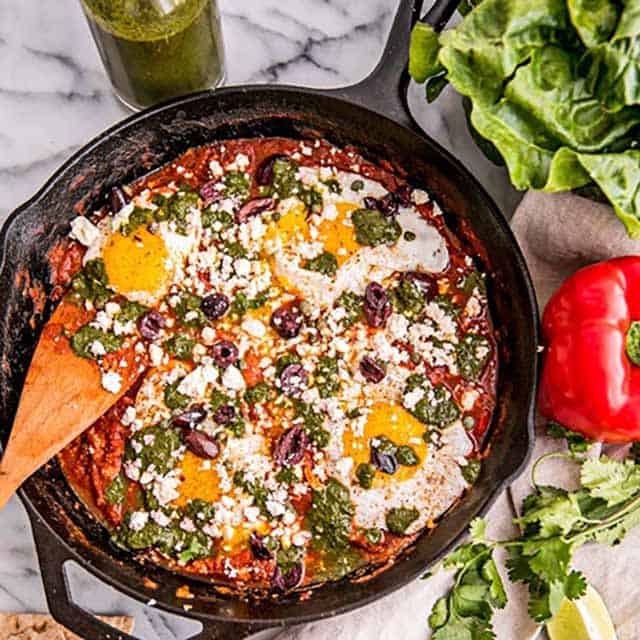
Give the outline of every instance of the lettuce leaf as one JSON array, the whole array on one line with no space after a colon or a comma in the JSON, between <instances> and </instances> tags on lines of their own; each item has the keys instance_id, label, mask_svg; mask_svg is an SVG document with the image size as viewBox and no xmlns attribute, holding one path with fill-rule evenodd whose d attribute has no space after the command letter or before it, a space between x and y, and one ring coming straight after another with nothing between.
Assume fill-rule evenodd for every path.
<instances>
[{"instance_id":1,"label":"lettuce leaf","mask_svg":"<svg viewBox=\"0 0 640 640\"><path fill-rule=\"evenodd\" d=\"M555 191L597 187L606 196L631 236L640 238L640 0L484 0L469 12L458 26L439 35L426 25L417 25L412 38L410 71L417 82L426 82L428 98L432 99L447 81L470 102L469 118L474 136L484 149L498 150L516 188Z\"/></svg>"}]
</instances>

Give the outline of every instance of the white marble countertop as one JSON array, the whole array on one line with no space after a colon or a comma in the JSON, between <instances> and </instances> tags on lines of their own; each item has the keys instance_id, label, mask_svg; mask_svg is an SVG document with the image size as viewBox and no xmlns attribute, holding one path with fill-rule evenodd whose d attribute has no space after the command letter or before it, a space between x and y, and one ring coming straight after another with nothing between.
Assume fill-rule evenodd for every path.
<instances>
[{"instance_id":1,"label":"white marble countertop","mask_svg":"<svg viewBox=\"0 0 640 640\"><path fill-rule=\"evenodd\" d=\"M23 201L32 195L62 162L100 131L129 114L112 94L77 0L0 0L0 222ZM227 83L273 82L325 87L347 85L364 77L371 70L380 55L398 0L220 0L227 57ZM416 118L432 136L462 161L478 177L509 218L520 196L511 187L504 171L485 160L468 134L459 98L449 90L432 106L422 100L422 89L413 86L410 99ZM15 498L0 514L0 612L47 611L28 521L21 505ZM136 617L136 633L141 639L184 639L198 627L124 597L79 569L71 571L72 586L80 604L100 613L127 613ZM423 620L427 612L421 612L416 620Z\"/></svg>"}]
</instances>

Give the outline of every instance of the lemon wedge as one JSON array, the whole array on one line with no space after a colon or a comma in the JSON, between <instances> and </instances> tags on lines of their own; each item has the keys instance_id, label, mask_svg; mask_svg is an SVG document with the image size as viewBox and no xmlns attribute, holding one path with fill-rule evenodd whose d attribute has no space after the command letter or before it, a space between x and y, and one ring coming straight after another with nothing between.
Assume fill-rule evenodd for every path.
<instances>
[{"instance_id":1,"label":"lemon wedge","mask_svg":"<svg viewBox=\"0 0 640 640\"><path fill-rule=\"evenodd\" d=\"M551 640L617 640L617 636L607 608L601 597L593 587L588 586L585 595L576 600L565 599L557 612L547 625L547 632Z\"/></svg>"}]
</instances>

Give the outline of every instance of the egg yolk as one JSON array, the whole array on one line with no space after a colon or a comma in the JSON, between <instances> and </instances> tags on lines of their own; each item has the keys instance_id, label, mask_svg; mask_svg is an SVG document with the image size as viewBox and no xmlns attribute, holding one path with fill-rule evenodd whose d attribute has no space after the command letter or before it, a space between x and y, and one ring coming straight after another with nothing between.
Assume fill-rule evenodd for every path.
<instances>
[{"instance_id":1,"label":"egg yolk","mask_svg":"<svg viewBox=\"0 0 640 640\"><path fill-rule=\"evenodd\" d=\"M152 233L145 227L140 227L131 236L125 236L118 232L112 234L103 250L103 258L109 283L118 292L124 294L139 292L145 292L153 294L159 291L167 281L168 276L165 265L168 254L165 243L161 237Z\"/></svg>"},{"instance_id":2,"label":"egg yolk","mask_svg":"<svg viewBox=\"0 0 640 640\"><path fill-rule=\"evenodd\" d=\"M208 469L202 469L203 460L187 450L180 464L180 473L182 481L178 488L180 495L173 503L176 507L184 507L190 500L199 499L209 502L218 502L223 495L220 489L218 474L214 468ZM242 526L220 525L222 536L220 543L221 549L228 553L234 553L247 547L250 535L254 530L264 534L269 526L263 522L256 522L254 526Z\"/></svg>"},{"instance_id":3,"label":"egg yolk","mask_svg":"<svg viewBox=\"0 0 640 640\"><path fill-rule=\"evenodd\" d=\"M283 246L289 245L301 237L305 239L309 239L309 225L307 219L305 206L301 203L297 203L284 212L278 220L270 227L265 235L265 240L267 241L279 238Z\"/></svg>"},{"instance_id":4,"label":"egg yolk","mask_svg":"<svg viewBox=\"0 0 640 640\"><path fill-rule=\"evenodd\" d=\"M422 438L425 431L425 426L400 406L386 403L376 403L371 408L371 412L368 416L362 435L355 435L351 430L346 430L343 437L344 455L352 458L354 462L354 471L360 463L370 463L370 440L376 437L385 436L398 446L408 445L414 450L420 461L417 466L399 466L395 474L387 474L376 470L373 487L391 483L409 480L426 458L428 447Z\"/></svg>"},{"instance_id":5,"label":"egg yolk","mask_svg":"<svg viewBox=\"0 0 640 640\"><path fill-rule=\"evenodd\" d=\"M181 462L180 467L182 482L179 486L180 497L175 500L176 506L184 506L189 500L200 499L210 502L215 502L219 500L222 494L219 485L219 477L217 472L213 466L209 469L202 469L203 460L187 450Z\"/></svg>"},{"instance_id":6,"label":"egg yolk","mask_svg":"<svg viewBox=\"0 0 640 640\"><path fill-rule=\"evenodd\" d=\"M335 205L338 212L337 216L334 220L323 219L319 226L318 242L322 242L325 251L332 253L337 259L338 266L340 266L353 255L362 248L356 241L353 226L345 224L345 221L349 220L351 212L359 208L356 204L345 202L340 202Z\"/></svg>"}]
</instances>

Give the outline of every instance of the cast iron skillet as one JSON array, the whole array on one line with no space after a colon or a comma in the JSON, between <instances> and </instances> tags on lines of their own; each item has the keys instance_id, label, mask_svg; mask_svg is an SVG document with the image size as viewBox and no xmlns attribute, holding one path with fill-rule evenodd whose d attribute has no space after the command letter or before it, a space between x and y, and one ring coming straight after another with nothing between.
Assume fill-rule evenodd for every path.
<instances>
[{"instance_id":1,"label":"cast iron skillet","mask_svg":"<svg viewBox=\"0 0 640 640\"><path fill-rule=\"evenodd\" d=\"M293 595L280 602L246 602L214 592L210 585L190 580L191 600L178 599L176 591L186 580L155 565L143 567L109 545L107 534L77 501L54 461L36 473L18 491L31 519L49 608L54 618L78 634L92 640L134 640L99 621L71 600L64 569L65 561L73 560L107 583L140 601L156 600L159 608L202 621L204 627L198 640L241 639L260 629L301 623L343 613L373 601L412 581L456 543L472 518L484 512L509 481L523 468L533 445L532 417L536 383L537 309L531 282L522 256L506 222L484 189L447 151L421 133L405 107L408 78L405 71L410 31L423 1L402 0L382 60L366 80L350 88L322 91L283 86L242 86L191 95L133 116L100 135L66 162L33 198L11 214L0 235L0 436L6 443L28 364L42 326L53 306L50 302L41 310L25 292L29 287L52 292L46 254L68 231L68 222L80 209L89 211L105 202L112 186L125 183L175 158L188 148L226 138L264 136L325 137L340 147L351 143L372 159L386 159L409 172L412 183L426 185L442 206L454 232L465 219L486 250L484 266L491 274L489 285L495 324L502 336L503 349L496 414L492 426L490 449L477 484L431 533L420 538L412 552L402 556L393 567L365 582L326 583L304 602ZM427 20L441 29L457 2L439 0Z\"/></svg>"}]
</instances>

